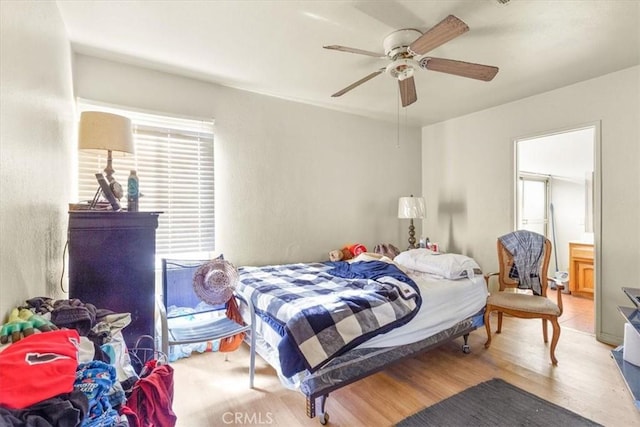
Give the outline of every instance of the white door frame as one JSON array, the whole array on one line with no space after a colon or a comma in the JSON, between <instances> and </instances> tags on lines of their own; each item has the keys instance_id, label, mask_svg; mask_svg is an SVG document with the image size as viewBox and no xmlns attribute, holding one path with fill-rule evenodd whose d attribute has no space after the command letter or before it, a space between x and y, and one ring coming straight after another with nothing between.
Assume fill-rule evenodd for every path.
<instances>
[{"instance_id":1,"label":"white door frame","mask_svg":"<svg viewBox=\"0 0 640 427\"><path fill-rule=\"evenodd\" d=\"M521 136L513 139L513 153L514 165L512 189L513 213L513 229L515 230L517 226L518 180L519 171L518 156L518 142L550 136L588 128L594 128L593 154L594 164L593 201L593 222L594 244L594 278L595 282L594 287L594 328L597 340L602 341L602 308L601 304L602 288L599 284L602 283L601 278L601 239L602 227L601 220L602 206L601 202L602 198L601 153L601 121L596 121L587 123L544 132Z\"/></svg>"}]
</instances>

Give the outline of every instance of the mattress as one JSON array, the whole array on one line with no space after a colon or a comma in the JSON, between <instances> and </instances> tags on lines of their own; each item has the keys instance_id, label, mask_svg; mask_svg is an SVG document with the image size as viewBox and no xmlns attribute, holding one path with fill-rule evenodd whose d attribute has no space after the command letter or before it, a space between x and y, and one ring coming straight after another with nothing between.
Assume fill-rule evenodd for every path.
<instances>
[{"instance_id":1,"label":"mattress","mask_svg":"<svg viewBox=\"0 0 640 427\"><path fill-rule=\"evenodd\" d=\"M422 297L422 304L416 316L408 323L383 334L374 337L359 346L359 348L372 348L396 346L410 344L424 339L454 325L460 321L474 315L485 306L488 292L483 276L477 275L470 279L447 280L429 274L413 271L406 271L407 275L419 286Z\"/></svg>"},{"instance_id":2,"label":"mattress","mask_svg":"<svg viewBox=\"0 0 640 427\"><path fill-rule=\"evenodd\" d=\"M403 346L424 340L458 324L458 323L475 315L485 307L488 292L484 279L481 275L477 275L473 278L452 280L444 279L425 273L410 271L406 272L419 287L422 297L422 304L416 316L408 323L383 334L374 337L358 346L353 350ZM274 368L285 386L292 389L297 389L307 372L302 372L292 377L286 377L280 372L277 344L282 337L267 323L256 315L256 352Z\"/></svg>"}]
</instances>

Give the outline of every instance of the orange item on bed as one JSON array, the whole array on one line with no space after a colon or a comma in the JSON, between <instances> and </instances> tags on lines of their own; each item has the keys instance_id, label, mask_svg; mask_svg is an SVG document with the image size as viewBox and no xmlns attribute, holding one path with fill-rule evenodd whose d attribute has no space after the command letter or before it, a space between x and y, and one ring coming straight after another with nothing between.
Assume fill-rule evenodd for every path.
<instances>
[{"instance_id":1,"label":"orange item on bed","mask_svg":"<svg viewBox=\"0 0 640 427\"><path fill-rule=\"evenodd\" d=\"M354 257L359 255L362 253L367 252L367 248L363 245L358 243L357 244L349 245L347 248L351 253Z\"/></svg>"}]
</instances>

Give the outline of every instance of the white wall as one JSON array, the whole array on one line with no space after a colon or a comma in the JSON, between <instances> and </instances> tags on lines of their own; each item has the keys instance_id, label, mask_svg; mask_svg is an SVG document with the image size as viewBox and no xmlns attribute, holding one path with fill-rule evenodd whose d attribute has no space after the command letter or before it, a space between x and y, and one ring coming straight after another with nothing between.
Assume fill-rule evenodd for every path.
<instances>
[{"instance_id":1,"label":"white wall","mask_svg":"<svg viewBox=\"0 0 640 427\"><path fill-rule=\"evenodd\" d=\"M74 81L76 96L108 103L187 116L212 117L215 121L216 207L216 249L236 265L328 260L327 252L349 243L360 242L372 250L375 244L383 242L406 246L408 223L397 219L398 196L421 193L420 128L405 128L398 148L395 123L387 123L229 88L209 83L83 55L76 55L74 63ZM144 194L144 176L140 176L141 189Z\"/></svg>"},{"instance_id":2,"label":"white wall","mask_svg":"<svg viewBox=\"0 0 640 427\"><path fill-rule=\"evenodd\" d=\"M600 242L595 242L599 258L597 316L596 333L599 340L621 343L623 332L623 320L616 305L629 305L620 288L624 286L638 286L633 277L640 255L640 66L631 68L563 88L423 128L423 192L426 198L428 211L437 213L426 218L424 225L433 240L438 239L450 249L474 256L486 272L497 270L495 243L497 237L512 230L514 222L514 139L597 122L601 122L601 213L602 233Z\"/></svg>"},{"instance_id":3,"label":"white wall","mask_svg":"<svg viewBox=\"0 0 640 427\"><path fill-rule=\"evenodd\" d=\"M551 182L551 201L554 205L554 209L556 229L556 237L558 260L558 270L568 272L569 270L569 242L576 241L584 241L585 231L584 221L585 217L585 186L584 182L578 182L574 180L552 177ZM555 260L552 259L550 265L550 272L555 272ZM551 231L553 227L549 227L549 239L552 239Z\"/></svg>"},{"instance_id":4,"label":"white wall","mask_svg":"<svg viewBox=\"0 0 640 427\"><path fill-rule=\"evenodd\" d=\"M70 200L71 165L73 156L74 120L70 50L64 26L55 2L34 2L2 1L0 5L0 235L0 320L13 307L34 296L63 297L59 285L63 262L63 250L66 239L67 204Z\"/></svg>"},{"instance_id":5,"label":"white wall","mask_svg":"<svg viewBox=\"0 0 640 427\"><path fill-rule=\"evenodd\" d=\"M587 171L592 172L594 164L594 134L595 130L592 125L578 130L571 129L548 135L538 135L518 141L518 165L521 171L530 172L577 179L584 179Z\"/></svg>"}]
</instances>

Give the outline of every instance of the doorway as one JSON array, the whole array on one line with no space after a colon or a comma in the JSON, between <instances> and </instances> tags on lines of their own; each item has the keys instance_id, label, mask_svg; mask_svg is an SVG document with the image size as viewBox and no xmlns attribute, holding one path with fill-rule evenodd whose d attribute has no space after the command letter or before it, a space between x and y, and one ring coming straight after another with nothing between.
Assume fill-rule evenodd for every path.
<instances>
[{"instance_id":1,"label":"doorway","mask_svg":"<svg viewBox=\"0 0 640 427\"><path fill-rule=\"evenodd\" d=\"M565 310L561 319L561 325L594 334L596 325L594 305L597 285L594 273L595 259L594 208L596 187L594 183L598 126L594 124L560 131L516 139L515 228L531 230L544 235L552 242L553 248L549 276L560 278L565 285L563 300Z\"/></svg>"}]
</instances>

